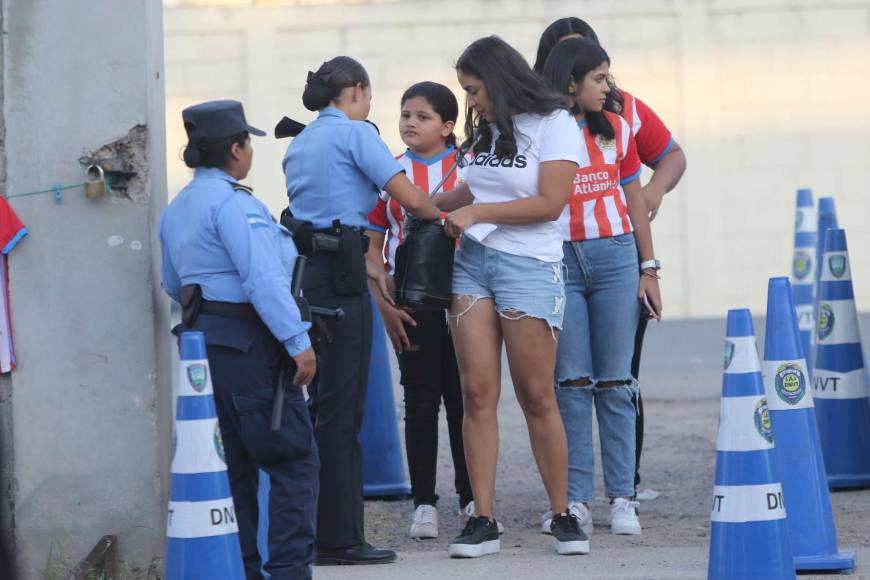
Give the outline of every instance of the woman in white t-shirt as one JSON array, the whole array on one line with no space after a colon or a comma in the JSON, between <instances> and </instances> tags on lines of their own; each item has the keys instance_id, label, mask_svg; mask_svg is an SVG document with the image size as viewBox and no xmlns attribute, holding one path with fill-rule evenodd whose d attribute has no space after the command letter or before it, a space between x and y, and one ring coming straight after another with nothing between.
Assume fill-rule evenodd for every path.
<instances>
[{"instance_id":1,"label":"woman in white t-shirt","mask_svg":"<svg viewBox=\"0 0 870 580\"><path fill-rule=\"evenodd\" d=\"M553 388L557 340L562 323L564 292L561 235L556 222L573 187L581 146L580 135L563 99L534 74L520 53L496 36L479 39L466 49L456 64L458 79L467 96L466 146L474 140L473 157L464 176L466 183L433 199L442 210L451 211L445 221L446 232L462 239L455 259L450 324L459 365L465 409L464 428L465 453L477 512L448 550L452 557L476 557L500 551L497 523L492 516L498 449L497 406L500 392L501 346L504 341L516 394L526 418L533 451L553 510L553 534L559 554L588 553L588 543L574 516L567 513L567 443Z\"/></svg>"}]
</instances>

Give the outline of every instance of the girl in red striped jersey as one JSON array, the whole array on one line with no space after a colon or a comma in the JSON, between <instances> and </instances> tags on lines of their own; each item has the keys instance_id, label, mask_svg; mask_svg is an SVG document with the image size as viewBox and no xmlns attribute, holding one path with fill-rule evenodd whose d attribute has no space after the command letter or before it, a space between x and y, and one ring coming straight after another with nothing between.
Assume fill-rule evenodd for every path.
<instances>
[{"instance_id":1,"label":"girl in red striped jersey","mask_svg":"<svg viewBox=\"0 0 870 580\"><path fill-rule=\"evenodd\" d=\"M635 408L632 400L637 388L631 370L634 335L642 305L649 317L658 319L662 310L656 269L643 267L654 258L648 211L638 181L640 165L630 127L623 118L604 109L609 92L609 57L596 42L576 37L562 42L551 52L543 72L553 86L567 95L584 138L580 165L575 181L575 188L559 221L564 236L564 261L567 269L564 326L558 347L556 371L557 397L568 439L569 459L569 508L589 535L593 528L588 503L594 498L593 455L591 432L593 402L597 410L606 495L611 499L611 533L639 534L641 530L634 500L635 436ZM549 528L545 513L543 530ZM637 271L640 257L642 272Z\"/></svg>"},{"instance_id":2,"label":"girl in red striped jersey","mask_svg":"<svg viewBox=\"0 0 870 580\"><path fill-rule=\"evenodd\" d=\"M372 293L382 315L387 333L394 346L399 362L405 402L405 442L415 508L409 535L415 539L438 537L437 496L435 492L438 437L438 415L442 397L444 402L455 474L455 488L459 498L460 514L466 518L474 513L472 493L464 455L462 434L463 406L457 362L444 311L430 312L411 312L397 308L383 298L382 293L373 289ZM414 185L431 194L456 160L457 151L453 130L458 114L458 102L449 88L435 82L422 82L412 86L402 95L399 131L408 149L397 158ZM384 195L369 216L370 224L366 234L371 238L368 258L394 272L396 250L403 237L404 209L389 197ZM455 170L437 192L450 190L456 185L457 177Z\"/></svg>"},{"instance_id":3,"label":"girl in red striped jersey","mask_svg":"<svg viewBox=\"0 0 870 580\"><path fill-rule=\"evenodd\" d=\"M642 163L654 171L652 176L641 189L649 208L650 222L656 217L664 196L676 186L684 172L687 164L685 154L661 119L646 104L623 89L617 87L610 75L607 79L611 89L606 108L619 114L628 121L636 140L638 155ZM589 24L580 18L566 17L555 21L546 28L540 38L534 70L541 74L548 56L558 43L569 38L584 37L600 44L597 34ZM644 413L640 388L635 399L637 410L636 433L636 456L635 487L640 483L639 467L643 447ZM639 380L641 352L648 318L642 314L635 336L635 345L632 360L632 375Z\"/></svg>"}]
</instances>

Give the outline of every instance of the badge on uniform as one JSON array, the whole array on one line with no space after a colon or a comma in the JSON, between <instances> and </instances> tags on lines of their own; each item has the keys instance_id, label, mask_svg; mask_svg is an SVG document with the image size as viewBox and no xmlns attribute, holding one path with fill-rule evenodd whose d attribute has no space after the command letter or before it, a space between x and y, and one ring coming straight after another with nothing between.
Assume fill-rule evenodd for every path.
<instances>
[{"instance_id":1,"label":"badge on uniform","mask_svg":"<svg viewBox=\"0 0 870 580\"><path fill-rule=\"evenodd\" d=\"M255 214L246 214L247 219L250 226L253 229L264 227L268 227L269 223L266 219L259 215Z\"/></svg>"}]
</instances>

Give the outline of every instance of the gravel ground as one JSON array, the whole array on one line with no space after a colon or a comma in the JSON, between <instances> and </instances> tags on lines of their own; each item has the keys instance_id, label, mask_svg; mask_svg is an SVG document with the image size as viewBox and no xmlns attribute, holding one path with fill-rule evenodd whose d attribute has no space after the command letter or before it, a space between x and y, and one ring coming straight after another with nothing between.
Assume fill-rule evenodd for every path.
<instances>
[{"instance_id":1,"label":"gravel ground","mask_svg":"<svg viewBox=\"0 0 870 580\"><path fill-rule=\"evenodd\" d=\"M506 525L501 554L472 561L449 560L446 556L447 542L459 532L456 497L451 485L453 475L443 419L439 458L440 538L417 542L406 537L413 504L409 501L371 501L366 504L367 536L372 544L397 550L401 560L388 566L330 568L315 568L316 579L497 578L501 579L532 578L544 571L596 578L704 578L706 574L711 494L713 485L725 320L670 321L650 326L641 371L647 426L640 490L651 489L662 493L657 499L641 502L640 515L644 534L638 537L609 535L606 500L600 499L591 504L595 528L590 556L560 557L553 553L549 538L539 532L540 515L548 505L531 453L524 421L505 370L500 411L501 447L494 515ZM869 578L870 538L865 521L870 517L870 490L832 494L840 548L858 548L860 561L852 578ZM759 344L763 344L763 322L756 321ZM870 329L870 316L863 316L864 337ZM602 498L600 468L597 464L598 494Z\"/></svg>"}]
</instances>

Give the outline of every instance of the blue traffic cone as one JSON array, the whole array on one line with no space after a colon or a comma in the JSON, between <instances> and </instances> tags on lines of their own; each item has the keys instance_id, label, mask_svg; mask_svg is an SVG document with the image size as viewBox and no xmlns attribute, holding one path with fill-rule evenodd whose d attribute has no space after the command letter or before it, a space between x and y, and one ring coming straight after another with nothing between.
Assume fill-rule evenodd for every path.
<instances>
[{"instance_id":1,"label":"blue traffic cone","mask_svg":"<svg viewBox=\"0 0 870 580\"><path fill-rule=\"evenodd\" d=\"M840 571L852 569L855 563L855 551L838 552L833 516L806 365L802 355L799 332L789 281L784 276L769 280L764 358L764 380L774 437L777 444L774 449L788 515L787 520L797 571Z\"/></svg>"},{"instance_id":2,"label":"blue traffic cone","mask_svg":"<svg viewBox=\"0 0 870 580\"><path fill-rule=\"evenodd\" d=\"M845 232L841 229L827 229L819 291L819 315L816 351L816 366L813 378L813 391L820 438L828 482L831 489L870 487L870 401L861 340L853 291Z\"/></svg>"},{"instance_id":3,"label":"blue traffic cone","mask_svg":"<svg viewBox=\"0 0 870 580\"><path fill-rule=\"evenodd\" d=\"M365 410L360 436L363 453L363 492L365 497L382 497L397 498L410 496L410 485L406 479L395 406L386 335L383 321L377 308L372 301L373 323L372 345Z\"/></svg>"},{"instance_id":4,"label":"blue traffic cone","mask_svg":"<svg viewBox=\"0 0 870 580\"><path fill-rule=\"evenodd\" d=\"M268 542L269 520L269 509L270 481L267 473L259 469L258 495L257 497L259 514L257 536L257 546L262 562L268 562L269 557ZM261 570L265 577L268 577L265 569Z\"/></svg>"},{"instance_id":5,"label":"blue traffic cone","mask_svg":"<svg viewBox=\"0 0 870 580\"><path fill-rule=\"evenodd\" d=\"M811 189L797 189L797 195L793 259L791 280L793 297L797 314L803 353L808 362L812 359L815 329L814 316L814 300L816 292L816 275L817 217Z\"/></svg>"},{"instance_id":6,"label":"blue traffic cone","mask_svg":"<svg viewBox=\"0 0 870 580\"><path fill-rule=\"evenodd\" d=\"M825 235L828 229L833 229L838 227L834 198L830 197L819 198L816 248L815 253L816 265L814 279L816 291L814 296L813 315L814 325L818 320L819 314L818 310L819 306L819 298L818 289L821 270L820 264L823 256ZM807 359L809 375L812 376L815 366L813 358L815 353L813 349L810 355Z\"/></svg>"},{"instance_id":7,"label":"blue traffic cone","mask_svg":"<svg viewBox=\"0 0 870 580\"><path fill-rule=\"evenodd\" d=\"M245 580L236 519L226 469L224 450L218 423L203 332L186 332L181 335L176 425L171 468L171 492L169 505L165 573L166 580L194 580L206 578L218 578L230 580Z\"/></svg>"},{"instance_id":8,"label":"blue traffic cone","mask_svg":"<svg viewBox=\"0 0 870 580\"><path fill-rule=\"evenodd\" d=\"M774 443L751 315L748 309L728 311L725 348L725 358L717 452L717 463L713 501L708 580L742 580L746 578L794 579L795 572L782 491L773 453Z\"/></svg>"}]
</instances>

